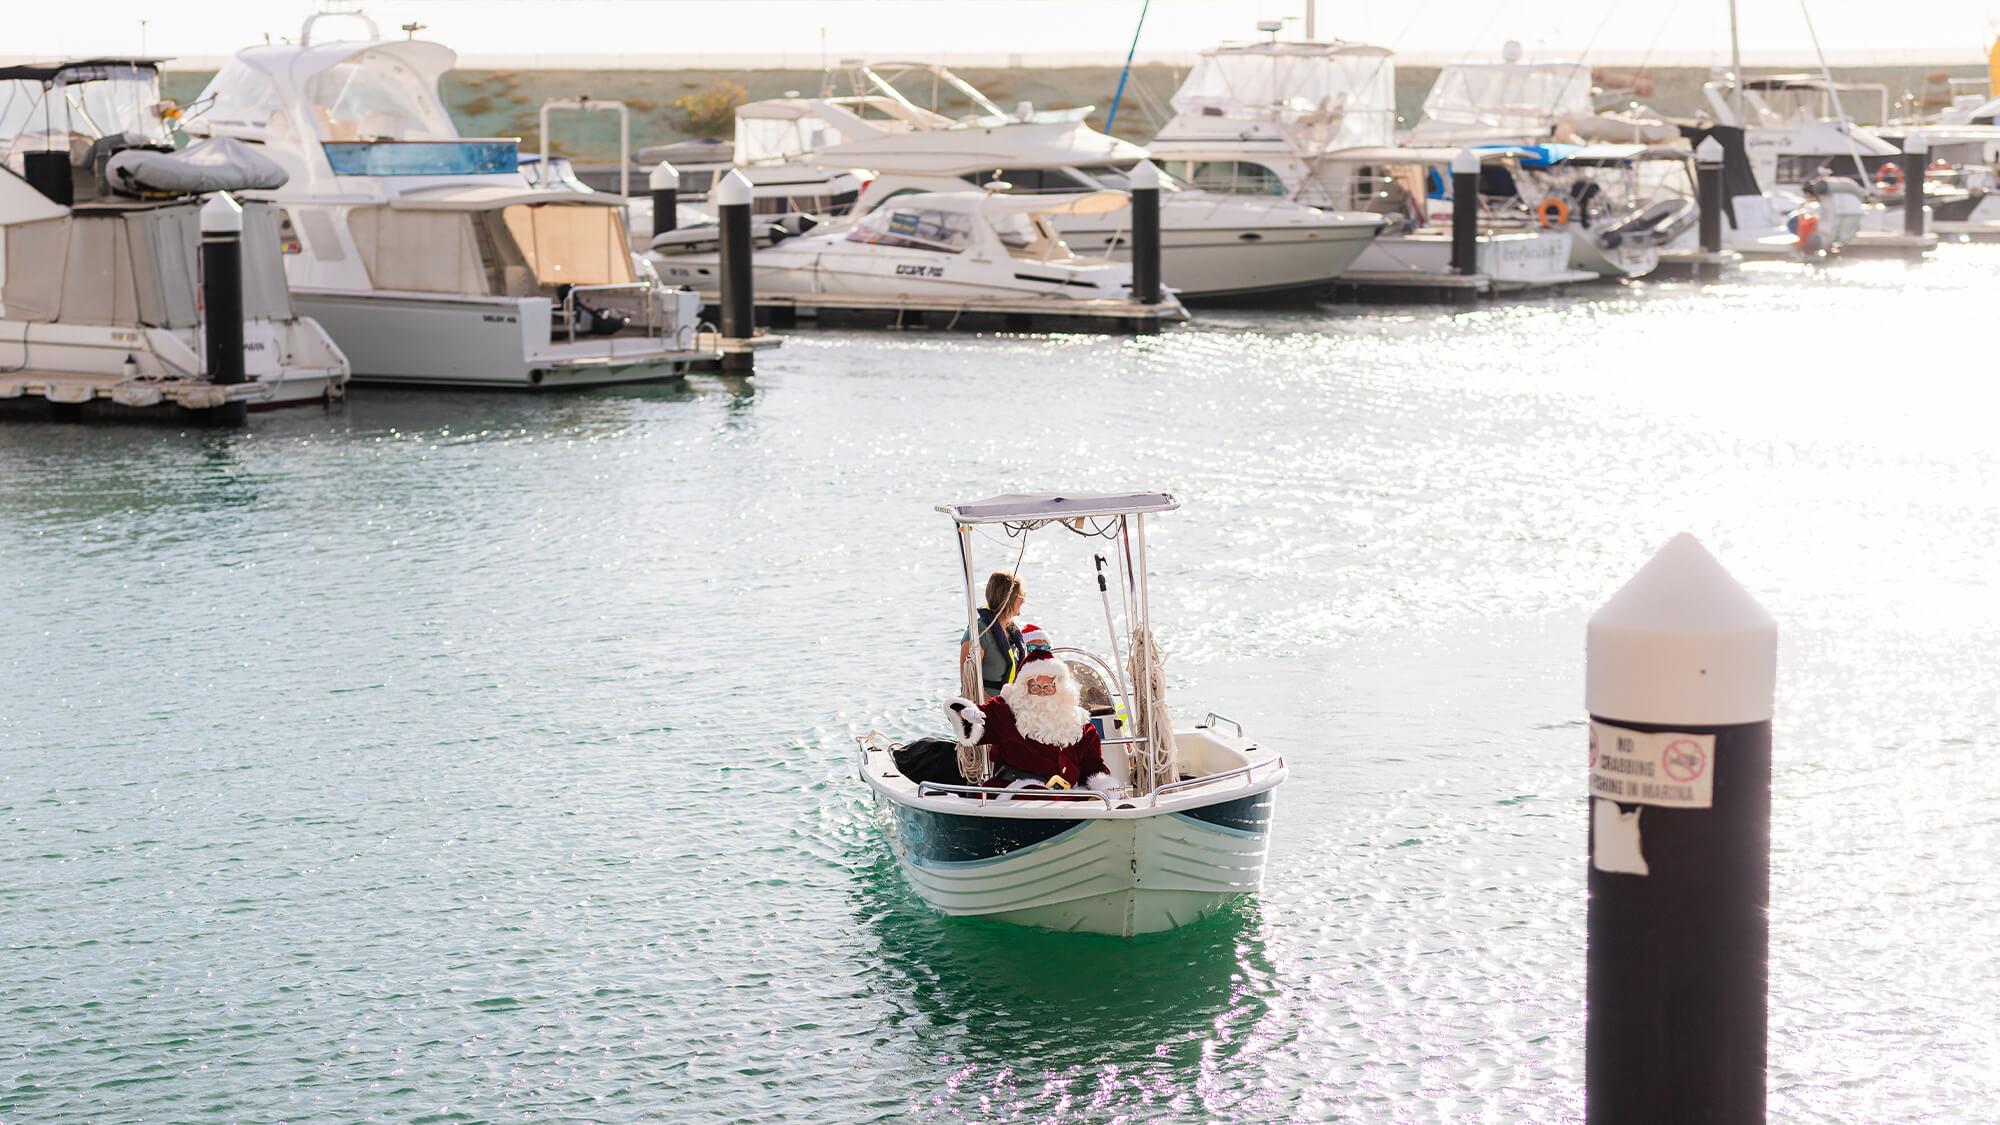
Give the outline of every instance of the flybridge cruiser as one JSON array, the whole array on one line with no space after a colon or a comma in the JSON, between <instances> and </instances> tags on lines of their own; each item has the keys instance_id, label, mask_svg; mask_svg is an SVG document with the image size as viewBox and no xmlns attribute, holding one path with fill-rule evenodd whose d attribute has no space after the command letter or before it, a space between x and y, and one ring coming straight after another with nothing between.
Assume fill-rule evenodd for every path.
<instances>
[{"instance_id":1,"label":"flybridge cruiser","mask_svg":"<svg viewBox=\"0 0 2000 1125\"><path fill-rule=\"evenodd\" d=\"M1249 740L1240 724L1210 712L1200 723L1176 724L1172 718L1148 601L1145 518L1179 507L1171 493L1016 495L938 507L954 521L963 567L969 628L977 630L974 531L1001 527L1011 535L1063 531L1110 540L1111 563L1098 554L1096 576L1108 634L1104 649L1060 648L1054 652L1081 686L1077 723L1087 709L1100 735L1106 773L1092 788L1002 788L988 779L993 758L983 731L958 731L964 743L893 744L874 734L860 739L858 771L874 797L901 868L915 892L940 912L1050 929L1128 936L1166 930L1195 921L1259 887L1265 864L1275 789L1288 777L1284 757ZM977 645L956 678L966 700L984 701Z\"/></svg>"},{"instance_id":2,"label":"flybridge cruiser","mask_svg":"<svg viewBox=\"0 0 2000 1125\"><path fill-rule=\"evenodd\" d=\"M206 108L183 127L191 135L249 140L290 174L285 186L264 196L279 205L285 243L285 268L300 306L323 322L354 363L356 379L413 384L519 388L598 384L671 377L715 353L697 347L698 297L666 288L639 267L627 241L621 196L532 186L519 169L517 140L460 138L437 95L438 78L455 62L454 52L434 42L383 40L365 15L338 13L367 23L368 40L323 42L312 33L323 13L308 19L297 44L243 49L221 69L203 95Z\"/></svg>"},{"instance_id":3,"label":"flybridge cruiser","mask_svg":"<svg viewBox=\"0 0 2000 1125\"><path fill-rule=\"evenodd\" d=\"M346 360L317 323L296 313L280 266L278 214L268 203L235 204L222 191L282 183L283 172L233 140L174 152L171 131L179 110L160 98L157 59L105 58L0 69L0 248L0 400L16 409L53 403L93 413L171 415L209 421L236 421L245 410L341 398L349 372ZM215 322L214 300L204 301L203 225L240 231L241 330ZM241 351L233 362L217 346Z\"/></svg>"},{"instance_id":4,"label":"flybridge cruiser","mask_svg":"<svg viewBox=\"0 0 2000 1125\"><path fill-rule=\"evenodd\" d=\"M992 186L1016 194L1074 194L1127 189L1126 175L1147 155L1145 150L1092 130L1083 121L1094 107L1038 112L1025 103L1008 113L948 69L921 62L848 66L849 93L835 94L831 82L821 97L752 103L739 109L735 161L755 185L791 179L785 168L808 163L833 176L859 169L869 177L853 203L853 213L866 213L897 194ZM1247 199L1186 188L1168 177L1161 196L1163 275L1185 298L1215 298L1260 293L1324 290L1382 228L1375 215L1325 211L1277 199ZM1056 217L1058 233L1080 253L1130 257L1129 212L1072 213ZM799 190L795 187L758 189L764 195Z\"/></svg>"},{"instance_id":5,"label":"flybridge cruiser","mask_svg":"<svg viewBox=\"0 0 2000 1125\"><path fill-rule=\"evenodd\" d=\"M1069 328L1121 331L1150 330L1165 322L1186 320L1186 312L1170 293L1157 305L1133 299L1131 264L1076 255L1052 228L1052 218L1127 209L1127 196L1116 192L1060 197L1016 196L967 191L903 194L858 218L790 237L767 227L764 247L754 251L755 303L784 317L884 321L906 326ZM658 236L651 259L662 278L701 290L711 301L719 298L720 270L713 232L686 228Z\"/></svg>"},{"instance_id":6,"label":"flybridge cruiser","mask_svg":"<svg viewBox=\"0 0 2000 1125\"><path fill-rule=\"evenodd\" d=\"M1391 51L1362 43L1270 42L1226 45L1201 52L1197 65L1171 99L1177 114L1148 145L1157 158L1196 187L1340 209L1353 208L1382 213L1389 227L1357 256L1338 286L1358 294L1400 296L1447 290L1455 294L1508 292L1592 280L1597 273L1572 267L1569 234L1484 209L1472 275L1452 269L1448 167L1459 149L1398 146L1394 133L1394 65ZM1480 161L1497 169L1508 155L1490 151Z\"/></svg>"}]
</instances>

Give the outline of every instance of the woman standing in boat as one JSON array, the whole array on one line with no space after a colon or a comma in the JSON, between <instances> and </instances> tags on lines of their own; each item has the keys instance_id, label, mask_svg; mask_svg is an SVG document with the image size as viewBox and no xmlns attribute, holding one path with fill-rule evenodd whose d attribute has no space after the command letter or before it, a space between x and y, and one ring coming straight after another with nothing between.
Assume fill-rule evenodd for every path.
<instances>
[{"instance_id":1,"label":"woman standing in boat","mask_svg":"<svg viewBox=\"0 0 2000 1125\"><path fill-rule=\"evenodd\" d=\"M1009 571L999 570L990 575L985 588L985 605L977 611L979 634L981 678L985 696L997 694L1002 687L1011 682L1025 655L1025 644L1016 621L1025 598L1025 590L1019 579ZM962 639L960 655L961 668L970 656L972 638L969 631Z\"/></svg>"}]
</instances>

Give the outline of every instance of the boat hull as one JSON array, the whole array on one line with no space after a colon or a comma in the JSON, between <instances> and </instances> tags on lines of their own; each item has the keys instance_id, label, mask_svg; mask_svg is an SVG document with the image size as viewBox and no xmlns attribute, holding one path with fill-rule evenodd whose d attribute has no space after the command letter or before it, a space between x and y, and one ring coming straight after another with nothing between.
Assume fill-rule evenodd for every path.
<instances>
[{"instance_id":1,"label":"boat hull","mask_svg":"<svg viewBox=\"0 0 2000 1125\"><path fill-rule=\"evenodd\" d=\"M293 286L297 308L318 320L348 356L356 382L432 386L527 389L612 384L674 378L710 354L694 348L691 328L680 342L642 334L566 339L553 337L550 326L551 302L545 298L489 298L408 293L330 291Z\"/></svg>"},{"instance_id":2,"label":"boat hull","mask_svg":"<svg viewBox=\"0 0 2000 1125\"><path fill-rule=\"evenodd\" d=\"M882 799L904 875L923 899L942 912L1042 928L1128 937L1173 929L1213 914L1235 897L1256 890L1264 875L1264 858L1270 844L1271 792L1267 791L1182 812L1162 812L1136 819L1010 820L938 812Z\"/></svg>"}]
</instances>

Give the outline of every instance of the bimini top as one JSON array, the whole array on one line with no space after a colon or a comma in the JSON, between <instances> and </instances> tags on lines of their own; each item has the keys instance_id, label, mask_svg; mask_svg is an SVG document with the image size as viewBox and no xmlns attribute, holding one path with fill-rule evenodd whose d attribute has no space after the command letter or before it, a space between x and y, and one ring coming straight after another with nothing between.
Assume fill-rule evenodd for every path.
<instances>
[{"instance_id":1,"label":"bimini top","mask_svg":"<svg viewBox=\"0 0 2000 1125\"><path fill-rule=\"evenodd\" d=\"M1057 493L1005 494L966 503L937 505L936 510L950 515L960 524L998 523L1035 520L1039 521L1169 511L1179 508L1178 500L1171 494L1162 492L1135 492L1112 494L1067 494Z\"/></svg>"}]
</instances>

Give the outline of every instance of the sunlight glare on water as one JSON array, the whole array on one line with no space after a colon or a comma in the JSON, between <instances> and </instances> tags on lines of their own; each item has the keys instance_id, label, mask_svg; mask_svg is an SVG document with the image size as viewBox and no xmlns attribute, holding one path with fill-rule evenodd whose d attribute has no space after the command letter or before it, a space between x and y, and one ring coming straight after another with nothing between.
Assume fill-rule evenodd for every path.
<instances>
[{"instance_id":1,"label":"sunlight glare on water","mask_svg":"<svg viewBox=\"0 0 2000 1125\"><path fill-rule=\"evenodd\" d=\"M687 1121L1581 1121L1585 872L1583 627L1590 614L1676 531L1695 532L1781 624L1773 842L1770 1087L1774 1121L1984 1121L2000 1053L1989 933L2000 895L1982 867L2000 844L1990 639L2000 619L1988 290L2000 247L1946 246L1925 264L1759 265L1712 286L1655 283L1477 308L1217 312L1150 339L796 332L755 377L533 397L357 390L344 408L270 414L230 434L19 425L0 433L0 546L11 613L0 655L14 690L0 718L1 1119L53 1123L156 1120ZM854 735L938 733L964 608L949 524L931 505L1015 490L1168 488L1184 507L1148 521L1153 602L1177 714L1226 713L1288 758L1263 892L1196 927L1127 942L941 918L904 884L852 766ZM1025 555L1031 618L1065 643L1104 645L1086 546ZM978 542L980 569L1013 563L1015 542Z\"/></svg>"}]
</instances>

